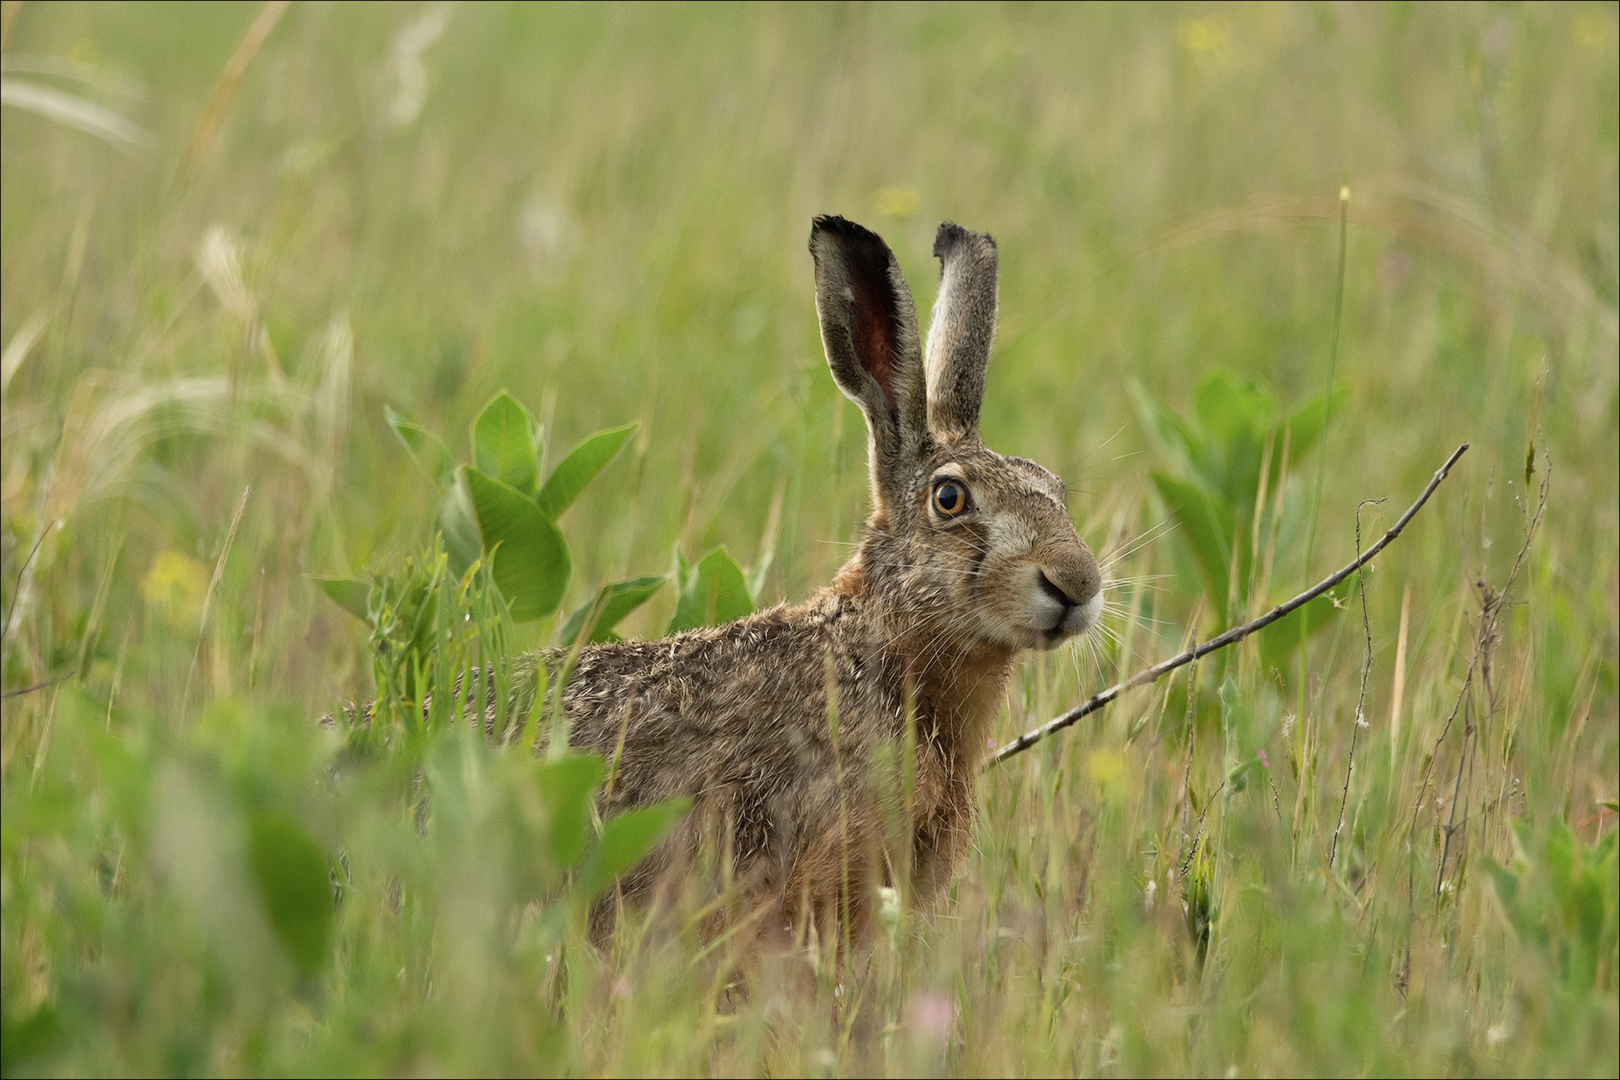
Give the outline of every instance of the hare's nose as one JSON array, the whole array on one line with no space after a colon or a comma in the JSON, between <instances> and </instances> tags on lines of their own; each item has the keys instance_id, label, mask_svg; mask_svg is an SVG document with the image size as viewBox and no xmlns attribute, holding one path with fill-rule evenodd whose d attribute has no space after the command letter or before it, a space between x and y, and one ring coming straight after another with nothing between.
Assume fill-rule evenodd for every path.
<instances>
[{"instance_id":1,"label":"hare's nose","mask_svg":"<svg viewBox=\"0 0 1620 1080\"><path fill-rule=\"evenodd\" d=\"M1076 599L1049 578L1045 571L1038 569L1038 585L1045 594L1065 608L1077 606L1084 601Z\"/></svg>"},{"instance_id":2,"label":"hare's nose","mask_svg":"<svg viewBox=\"0 0 1620 1080\"><path fill-rule=\"evenodd\" d=\"M1078 607L1087 604L1097 596L1101 587L1101 573L1091 552L1082 546L1077 556L1071 559L1064 559L1051 569L1041 568L1039 579L1040 586L1047 595L1067 607Z\"/></svg>"}]
</instances>

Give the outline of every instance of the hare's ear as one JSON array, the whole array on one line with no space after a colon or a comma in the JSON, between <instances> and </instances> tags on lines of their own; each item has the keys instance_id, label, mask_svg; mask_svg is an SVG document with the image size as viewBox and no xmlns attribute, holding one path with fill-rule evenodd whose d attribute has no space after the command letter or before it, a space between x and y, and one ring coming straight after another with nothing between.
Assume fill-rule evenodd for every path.
<instances>
[{"instance_id":1,"label":"hare's ear","mask_svg":"<svg viewBox=\"0 0 1620 1080\"><path fill-rule=\"evenodd\" d=\"M927 436L927 404L916 316L910 293L893 253L879 236L841 217L825 216L815 218L809 245L815 263L816 299L823 343L831 370L842 391L862 407L868 421L873 488L880 507L899 504L921 443Z\"/></svg>"},{"instance_id":2,"label":"hare's ear","mask_svg":"<svg viewBox=\"0 0 1620 1080\"><path fill-rule=\"evenodd\" d=\"M926 376L928 425L935 438L947 444L976 441L987 364L994 335L997 309L997 248L991 237L945 222L937 232L933 253L941 261L941 278L927 344Z\"/></svg>"}]
</instances>

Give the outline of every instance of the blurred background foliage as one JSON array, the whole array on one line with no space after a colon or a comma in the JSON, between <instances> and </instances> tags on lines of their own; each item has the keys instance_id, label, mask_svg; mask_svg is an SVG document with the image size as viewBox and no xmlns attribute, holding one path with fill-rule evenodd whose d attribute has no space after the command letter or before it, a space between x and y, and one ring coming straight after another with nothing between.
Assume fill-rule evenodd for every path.
<instances>
[{"instance_id":1,"label":"blurred background foliage","mask_svg":"<svg viewBox=\"0 0 1620 1080\"><path fill-rule=\"evenodd\" d=\"M1615 5L823 5L21 4L6 2L0 104L0 507L5 1071L1400 1072L1616 1072L1615 800L1620 521L1620 86ZM609 603L611 584L676 574L613 628L630 637L806 594L836 571L866 512L864 425L825 373L805 243L812 214L862 220L890 241L926 312L934 290L933 229L948 217L999 240L1002 311L981 426L988 444L1064 474L1076 523L1116 576L1110 635L1024 666L996 730L1009 737L1133 669L1285 597L1353 554L1358 506L1364 539L1382 531L1458 442L1474 447L1435 501L1366 577L1367 643L1358 592L1343 588L1308 636L1275 633L1118 706L987 778L974 850L939 913L886 908L884 933L845 967L802 971L703 936L703 911L626 921L598 948L548 875L551 802L596 783L444 731L365 756L313 719L378 692L373 638L308 579L424 575L443 498L396 436L388 411L444 438L454 462L480 460L457 441L502 388L532 411L539 476L595 431L640 425L562 524L573 563L560 613ZM512 652L581 631L552 617L503 627ZM1339 190L1351 189L1340 295Z\"/></svg>"}]
</instances>

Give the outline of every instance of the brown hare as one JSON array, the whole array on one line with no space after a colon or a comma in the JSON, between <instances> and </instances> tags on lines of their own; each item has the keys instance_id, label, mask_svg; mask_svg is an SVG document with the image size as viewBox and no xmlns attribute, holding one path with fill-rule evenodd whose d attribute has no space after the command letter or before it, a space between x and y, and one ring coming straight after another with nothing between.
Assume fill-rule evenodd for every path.
<instances>
[{"instance_id":1,"label":"brown hare","mask_svg":"<svg viewBox=\"0 0 1620 1080\"><path fill-rule=\"evenodd\" d=\"M1001 456L981 445L977 427L997 308L997 250L992 238L945 223L934 242L942 276L925 355L910 294L895 257L880 236L840 217L818 217L810 237L822 339L834 379L866 415L873 508L858 549L831 583L802 604L778 606L725 626L689 631L658 641L598 644L582 650L563 693L572 746L619 759L607 810L686 794L697 808L671 840L620 883L621 898L646 898L664 881L679 880L703 844L728 862L745 911L772 933L815 927L823 937L840 923L855 938L867 929L872 888L895 884L924 904L944 887L970 836L977 774L1015 656L1023 649L1051 649L1094 625L1102 605L1099 565L1067 516L1060 479L1031 460ZM536 658L556 674L563 654L544 651Z\"/></svg>"}]
</instances>

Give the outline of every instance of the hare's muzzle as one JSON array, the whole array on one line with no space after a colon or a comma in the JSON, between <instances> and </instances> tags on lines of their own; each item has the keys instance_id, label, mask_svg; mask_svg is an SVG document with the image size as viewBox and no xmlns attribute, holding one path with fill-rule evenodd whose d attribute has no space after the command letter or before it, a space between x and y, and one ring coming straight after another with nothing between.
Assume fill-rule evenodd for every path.
<instances>
[{"instance_id":1,"label":"hare's muzzle","mask_svg":"<svg viewBox=\"0 0 1620 1080\"><path fill-rule=\"evenodd\" d=\"M1059 565L1034 566L1034 587L1036 594L1031 605L1039 628L1034 647L1044 650L1057 647L1069 638L1085 632L1096 623L1102 608L1101 576L1094 557L1083 543L1078 543L1078 551Z\"/></svg>"}]
</instances>

